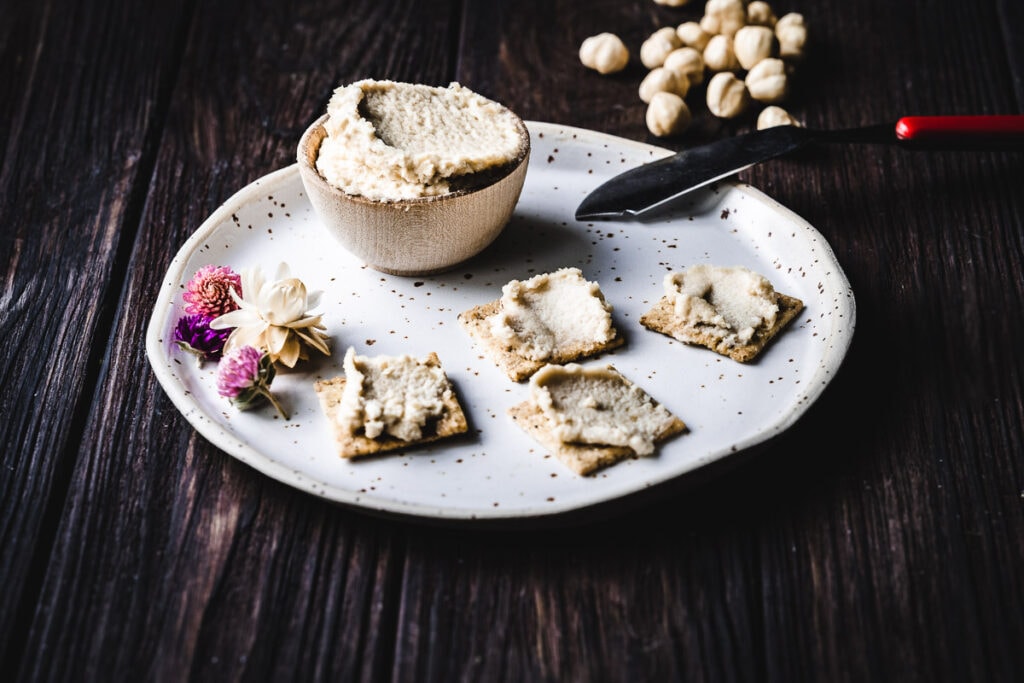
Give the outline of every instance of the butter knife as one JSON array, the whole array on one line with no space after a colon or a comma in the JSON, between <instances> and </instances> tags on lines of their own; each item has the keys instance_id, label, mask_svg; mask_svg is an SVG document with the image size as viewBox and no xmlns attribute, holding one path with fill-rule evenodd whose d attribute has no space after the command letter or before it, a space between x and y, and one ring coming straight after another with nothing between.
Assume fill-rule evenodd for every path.
<instances>
[{"instance_id":1,"label":"butter knife","mask_svg":"<svg viewBox=\"0 0 1024 683\"><path fill-rule=\"evenodd\" d=\"M1024 149L1024 115L979 115L975 116L907 116L895 122L850 129L818 130L792 126L779 126L698 146L624 172L603 183L586 197L574 213L577 220L605 220L641 217L691 191L737 173L758 163L787 154L813 144L889 144L912 149L979 150Z\"/></svg>"}]
</instances>

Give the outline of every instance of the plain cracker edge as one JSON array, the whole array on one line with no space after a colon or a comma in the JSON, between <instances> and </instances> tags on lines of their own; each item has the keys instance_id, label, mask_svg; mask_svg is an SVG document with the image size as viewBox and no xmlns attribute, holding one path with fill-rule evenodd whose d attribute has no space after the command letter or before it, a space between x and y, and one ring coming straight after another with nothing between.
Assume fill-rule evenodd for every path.
<instances>
[{"instance_id":1,"label":"plain cracker edge","mask_svg":"<svg viewBox=\"0 0 1024 683\"><path fill-rule=\"evenodd\" d=\"M443 414L436 424L435 434L413 441L405 441L391 437L384 436L378 439L371 439L364 436L352 435L337 424L336 411L341 402L341 398L346 379L340 376L333 379L315 381L314 388L320 400L322 410L328 419L338 447L339 456L347 459L413 447L468 432L468 423L451 383L446 376L451 392L450 398L445 401ZM440 365L435 353L431 353L427 359L428 364Z\"/></svg>"},{"instance_id":2,"label":"plain cracker edge","mask_svg":"<svg viewBox=\"0 0 1024 683\"><path fill-rule=\"evenodd\" d=\"M779 314L773 327L758 335L754 341L745 345L732 347L719 343L717 338L711 335L686 335L686 328L677 321L674 314L674 306L667 296L663 296L651 310L641 316L640 323L649 329L664 334L684 343L699 345L740 362L747 362L756 358L772 339L796 318L805 306L800 299L781 293L776 293L779 307Z\"/></svg>"},{"instance_id":3,"label":"plain cracker edge","mask_svg":"<svg viewBox=\"0 0 1024 683\"><path fill-rule=\"evenodd\" d=\"M507 412L522 429L577 474L585 476L626 459L638 457L631 448L623 446L606 446L563 443L552 434L549 424L540 409L528 400L509 408ZM673 414L673 422L654 439L658 443L687 430L685 423Z\"/></svg>"},{"instance_id":4,"label":"plain cracker edge","mask_svg":"<svg viewBox=\"0 0 1024 683\"><path fill-rule=\"evenodd\" d=\"M547 364L561 364L581 360L622 346L625 340L613 326L615 336L607 342L574 345L552 358L541 361L526 358L516 353L494 337L486 320L501 310L500 299L470 308L458 316L459 323L471 338L480 343L487 356L511 379L516 382L523 382Z\"/></svg>"}]
</instances>

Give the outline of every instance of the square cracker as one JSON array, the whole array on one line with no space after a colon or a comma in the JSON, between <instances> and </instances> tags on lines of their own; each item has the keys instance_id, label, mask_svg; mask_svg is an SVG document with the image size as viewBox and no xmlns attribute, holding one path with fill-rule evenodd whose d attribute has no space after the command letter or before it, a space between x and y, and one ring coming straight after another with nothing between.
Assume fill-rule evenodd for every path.
<instances>
[{"instance_id":1,"label":"square cracker","mask_svg":"<svg viewBox=\"0 0 1024 683\"><path fill-rule=\"evenodd\" d=\"M329 421L336 440L340 457L349 459L361 456L393 451L439 440L448 437L467 432L468 428L467 420L453 389L449 398L445 401L444 410L434 426L433 432L416 441L404 441L385 434L373 439L358 434L352 435L337 421L337 410L341 402L346 379L343 375L330 379L317 381L314 385L322 409ZM431 352L427 358L427 364L436 367L440 367L440 361L436 353Z\"/></svg>"},{"instance_id":2,"label":"square cracker","mask_svg":"<svg viewBox=\"0 0 1024 683\"><path fill-rule=\"evenodd\" d=\"M579 443L568 443L560 441L553 433L546 417L532 401L527 400L510 408L508 413L523 430L554 455L565 465L579 475L588 475L600 469L614 464L627 458L637 458L636 454L630 447ZM686 424L675 417L673 422L656 437L655 441L660 442L687 430Z\"/></svg>"},{"instance_id":3,"label":"square cracker","mask_svg":"<svg viewBox=\"0 0 1024 683\"><path fill-rule=\"evenodd\" d=\"M580 360L621 346L625 340L616 332L616 336L608 342L593 342L576 344L562 349L551 358L541 361L530 359L518 354L503 340L496 338L491 331L490 324L487 319L500 312L501 304L500 299L472 308L458 315L458 320L461 326L473 340L480 344L486 355L513 381L520 382L527 379L546 364L563 364Z\"/></svg>"},{"instance_id":4,"label":"square cracker","mask_svg":"<svg viewBox=\"0 0 1024 683\"><path fill-rule=\"evenodd\" d=\"M700 345L739 362L748 362L757 357L767 344L803 310L804 306L802 300L777 292L779 310L774 327L757 332L748 344L740 346L729 346L713 335L688 328L674 316L674 304L669 297L663 296L655 306L640 318L640 323L650 329L683 342Z\"/></svg>"}]
</instances>

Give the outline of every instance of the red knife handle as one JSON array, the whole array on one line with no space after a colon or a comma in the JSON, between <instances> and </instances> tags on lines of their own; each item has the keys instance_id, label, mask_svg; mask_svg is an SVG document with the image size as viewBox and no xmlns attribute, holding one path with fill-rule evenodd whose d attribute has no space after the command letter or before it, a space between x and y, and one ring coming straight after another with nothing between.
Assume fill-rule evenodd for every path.
<instances>
[{"instance_id":1,"label":"red knife handle","mask_svg":"<svg viewBox=\"0 0 1024 683\"><path fill-rule=\"evenodd\" d=\"M910 116L899 119L895 129L898 140L911 146L925 148L953 148L970 149L974 148L997 149L1007 149L1024 147L1024 115L973 115L969 116Z\"/></svg>"}]
</instances>

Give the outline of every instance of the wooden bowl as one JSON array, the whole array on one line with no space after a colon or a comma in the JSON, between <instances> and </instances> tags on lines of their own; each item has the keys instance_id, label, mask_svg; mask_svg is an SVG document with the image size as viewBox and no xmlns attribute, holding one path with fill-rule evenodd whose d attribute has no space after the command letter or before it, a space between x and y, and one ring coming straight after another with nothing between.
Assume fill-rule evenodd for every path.
<instances>
[{"instance_id":1,"label":"wooden bowl","mask_svg":"<svg viewBox=\"0 0 1024 683\"><path fill-rule=\"evenodd\" d=\"M328 183L315 168L321 142L326 135L324 115L315 121L304 133L300 140L297 157L301 177L312 206L327 228L345 248L376 270L395 275L425 275L445 271L479 253L496 239L510 219L524 184L530 150L529 133L521 121L522 152L513 162L489 171L467 175L451 182L452 192L444 195L393 201L377 201L346 193Z\"/></svg>"}]
</instances>

